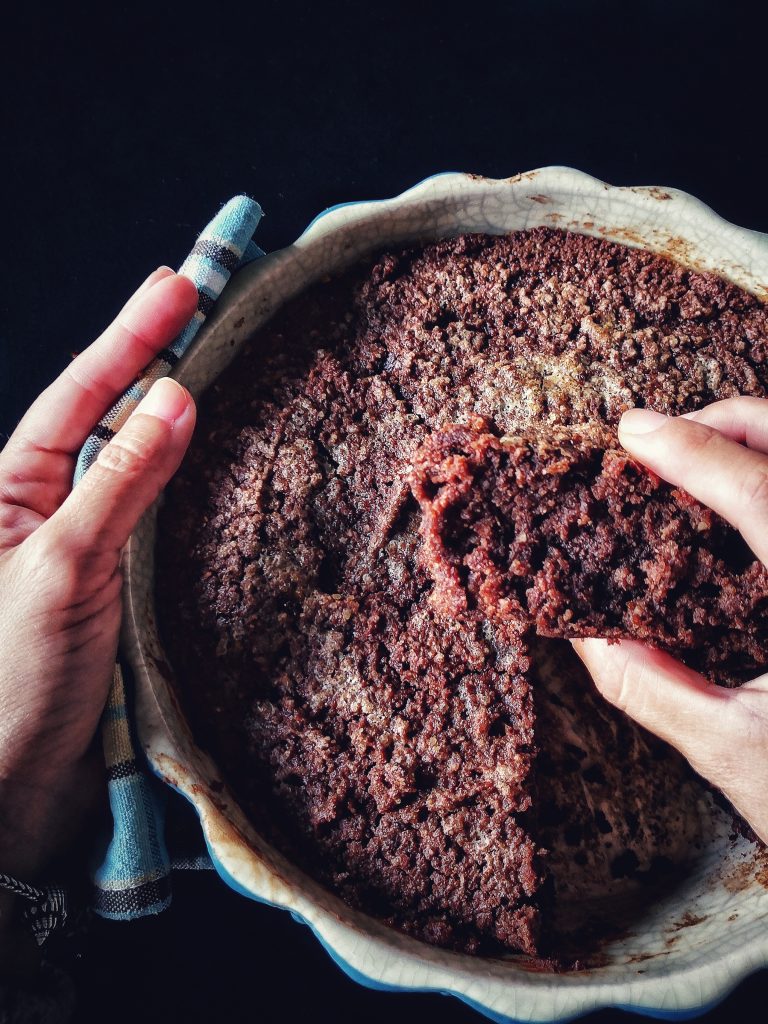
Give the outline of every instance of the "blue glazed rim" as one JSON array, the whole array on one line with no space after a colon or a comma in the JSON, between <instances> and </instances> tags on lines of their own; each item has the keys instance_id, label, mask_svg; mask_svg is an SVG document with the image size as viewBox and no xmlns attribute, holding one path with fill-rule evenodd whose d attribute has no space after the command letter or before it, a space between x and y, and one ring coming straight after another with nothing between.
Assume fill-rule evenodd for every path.
<instances>
[{"instance_id":1,"label":"blue glazed rim","mask_svg":"<svg viewBox=\"0 0 768 1024\"><path fill-rule=\"evenodd\" d=\"M568 1024L591 1013L607 1009L615 1009L654 1019L669 1021L684 1021L696 1019L711 1011L723 1002L739 982L719 997L701 1006L677 1011L657 1010L625 1004L598 1004L575 1015L531 1022L524 1022L506 1015L499 1014L461 993L451 989L423 986L414 987L393 985L378 981L364 974L345 960L315 927L310 921L296 911L257 895L247 889L236 880L223 864L210 843L205 830L201 829L208 854L214 870L226 885L236 893L254 902L289 913L295 922L308 928L333 962L352 980L368 989L387 993L426 994L445 996L456 999L495 1024ZM189 794L166 778L148 761L149 770L166 786L189 802L199 815L199 810Z\"/></svg>"},{"instance_id":2,"label":"blue glazed rim","mask_svg":"<svg viewBox=\"0 0 768 1024\"><path fill-rule=\"evenodd\" d=\"M296 911L257 895L244 887L232 876L215 853L203 829L203 836L213 868L225 884L236 893L258 903L288 912L297 923L308 927L316 939L332 960L350 979L371 990L392 993L430 994L448 996L458 1000L495 1024L527 1024L516 1018L497 1013L460 992L447 988L424 986L401 986L378 981L364 974L344 959L310 921ZM666 1010L620 1003L597 1003L573 1015L555 1018L541 1018L534 1024L564 1024L604 1009L615 1009L652 1019L671 1021L683 1021L697 1019L710 1012L722 1003L746 976L740 976L714 999L702 1005L680 1010ZM342 209L358 206L376 206L404 196L437 179L449 176L467 176L465 171L443 171L427 176L397 196L366 200L355 200L334 204L319 212L309 223L297 240L301 240L323 217ZM199 811L191 795L169 781L149 762L150 770L166 785L193 805L199 816ZM694 199L697 204L727 223L705 204ZM599 180L590 175L583 175L595 181ZM682 192L690 200L694 198Z\"/></svg>"}]
</instances>

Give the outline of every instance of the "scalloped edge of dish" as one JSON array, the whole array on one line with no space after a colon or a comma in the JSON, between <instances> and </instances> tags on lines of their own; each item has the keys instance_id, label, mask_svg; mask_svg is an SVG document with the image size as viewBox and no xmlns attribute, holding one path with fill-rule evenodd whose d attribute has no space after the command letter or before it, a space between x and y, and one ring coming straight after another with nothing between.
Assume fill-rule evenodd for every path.
<instances>
[{"instance_id":1,"label":"scalloped edge of dish","mask_svg":"<svg viewBox=\"0 0 768 1024\"><path fill-rule=\"evenodd\" d=\"M595 981L582 977L547 979L523 971L499 983L508 991L481 999L470 991L485 962L441 951L394 933L370 919L351 912L333 896L318 905L311 881L307 891L274 871L233 800L222 789L209 758L190 767L174 738L174 716L157 701L146 649L142 650L142 632L131 593L131 545L127 551L126 638L138 683L137 714L142 744L152 769L196 806L215 868L226 883L245 896L286 909L311 929L331 957L349 976L369 987L389 991L432 992L454 996L496 1022L511 1024L523 1020L559 1023L601 1008L614 1007L663 1019L683 1020L705 1013L723 999L742 979L768 963L768 937L758 956L727 952L728 969L714 982L711 964L632 980L632 996L627 1000L629 982ZM655 187L615 187L567 167L548 167L500 180L448 171L432 175L394 198L338 204L319 213L293 245L264 259L277 261L290 251L300 259L302 252L340 228L376 220L403 207L455 198L455 192L484 191L484 202L498 201L493 193L514 186L532 203L533 220L546 222L547 192L556 189L605 204L606 197L660 211L657 240L612 233L597 226L604 214L563 223L560 215L550 224L659 252L689 266L731 278L764 300L768 294L768 236L730 224L699 200L675 189ZM752 261L692 259L680 236L667 228L679 220L702 224L746 252L751 249L762 270L757 274ZM254 276L265 272L262 258L235 275L191 354L193 358L207 336L234 328L239 310L248 300ZM438 983L400 984L406 963L415 971L443 975ZM335 927L354 932L352 949L341 954ZM380 244L399 244L385 231ZM677 1006L668 1007L671 988L675 989ZM251 861L248 871L241 862L243 855Z\"/></svg>"}]
</instances>

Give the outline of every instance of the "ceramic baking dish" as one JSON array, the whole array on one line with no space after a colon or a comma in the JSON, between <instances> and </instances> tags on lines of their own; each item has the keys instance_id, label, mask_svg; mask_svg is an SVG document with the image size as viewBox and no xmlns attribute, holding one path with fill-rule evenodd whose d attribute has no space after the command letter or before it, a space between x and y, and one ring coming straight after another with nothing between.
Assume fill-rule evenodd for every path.
<instances>
[{"instance_id":1,"label":"ceramic baking dish","mask_svg":"<svg viewBox=\"0 0 768 1024\"><path fill-rule=\"evenodd\" d=\"M710 1008L747 974L768 963L768 857L745 839L730 840L727 816L713 813L707 841L685 882L650 907L630 933L606 945L600 966L559 975L532 970L522 957L483 959L439 949L409 938L352 909L285 860L255 832L222 781L215 765L194 743L172 688L172 673L158 639L153 607L153 559L155 515L152 509L132 536L126 554L124 645L136 678L138 735L152 769L196 806L214 865L226 882L244 895L285 908L309 926L337 963L353 978L375 988L449 993L497 1021L557 1021L601 1007L616 1006L667 1018L689 1017ZM469 232L503 233L541 225L564 228L665 254L688 266L718 273L764 299L768 297L768 237L727 223L700 202L679 191L660 187L616 188L569 168L549 167L497 181L457 172L436 175L393 199L338 205L319 215L296 242L244 268L234 277L191 351L173 373L197 396L214 380L247 340L282 304L316 280L375 250Z\"/></svg>"}]
</instances>

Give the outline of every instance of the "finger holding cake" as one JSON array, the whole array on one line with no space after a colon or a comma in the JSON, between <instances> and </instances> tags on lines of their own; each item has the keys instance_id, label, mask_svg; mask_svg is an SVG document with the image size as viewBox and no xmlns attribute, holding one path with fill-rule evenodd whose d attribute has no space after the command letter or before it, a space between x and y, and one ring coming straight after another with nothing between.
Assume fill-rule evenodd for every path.
<instances>
[{"instance_id":1,"label":"finger holding cake","mask_svg":"<svg viewBox=\"0 0 768 1024\"><path fill-rule=\"evenodd\" d=\"M618 428L620 442L630 453L670 483L681 487L720 514L739 530L753 551L764 561L768 558L768 456L726 435L717 426L717 419L729 420L729 412L714 413L715 423L710 424L698 413L692 417L667 417L648 409L633 409L624 414ZM752 433L758 441L757 424L768 421L765 400L753 399L736 420L731 419L732 429ZM730 417L734 416L734 404L730 400Z\"/></svg>"}]
</instances>

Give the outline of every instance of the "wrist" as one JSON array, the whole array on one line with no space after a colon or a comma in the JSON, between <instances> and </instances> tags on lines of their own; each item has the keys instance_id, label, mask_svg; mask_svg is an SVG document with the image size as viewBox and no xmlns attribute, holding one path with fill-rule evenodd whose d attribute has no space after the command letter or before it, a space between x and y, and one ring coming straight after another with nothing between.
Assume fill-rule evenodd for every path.
<instances>
[{"instance_id":1,"label":"wrist","mask_svg":"<svg viewBox=\"0 0 768 1024\"><path fill-rule=\"evenodd\" d=\"M18 899L11 893L0 890L0 979L22 977L33 972L39 963L39 952L30 932L21 919Z\"/></svg>"},{"instance_id":2,"label":"wrist","mask_svg":"<svg viewBox=\"0 0 768 1024\"><path fill-rule=\"evenodd\" d=\"M0 780L0 871L31 882L37 881L46 870L49 860L54 852L53 831L56 824L50 819L55 816L54 794L49 790L19 779L7 778Z\"/></svg>"},{"instance_id":3,"label":"wrist","mask_svg":"<svg viewBox=\"0 0 768 1024\"><path fill-rule=\"evenodd\" d=\"M19 804L27 787L20 789L3 781L0 784L0 871L35 882L46 868L45 830L41 820L44 811L36 794L34 805Z\"/></svg>"},{"instance_id":4,"label":"wrist","mask_svg":"<svg viewBox=\"0 0 768 1024\"><path fill-rule=\"evenodd\" d=\"M86 839L92 829L88 828L84 837L83 824L90 818L97 821L99 802L103 792L99 785L100 779L96 759L88 760L58 771L55 777L44 781L32 778L30 773L0 776L0 870L31 884L51 881L51 873L62 866L57 862L80 840Z\"/></svg>"}]
</instances>

